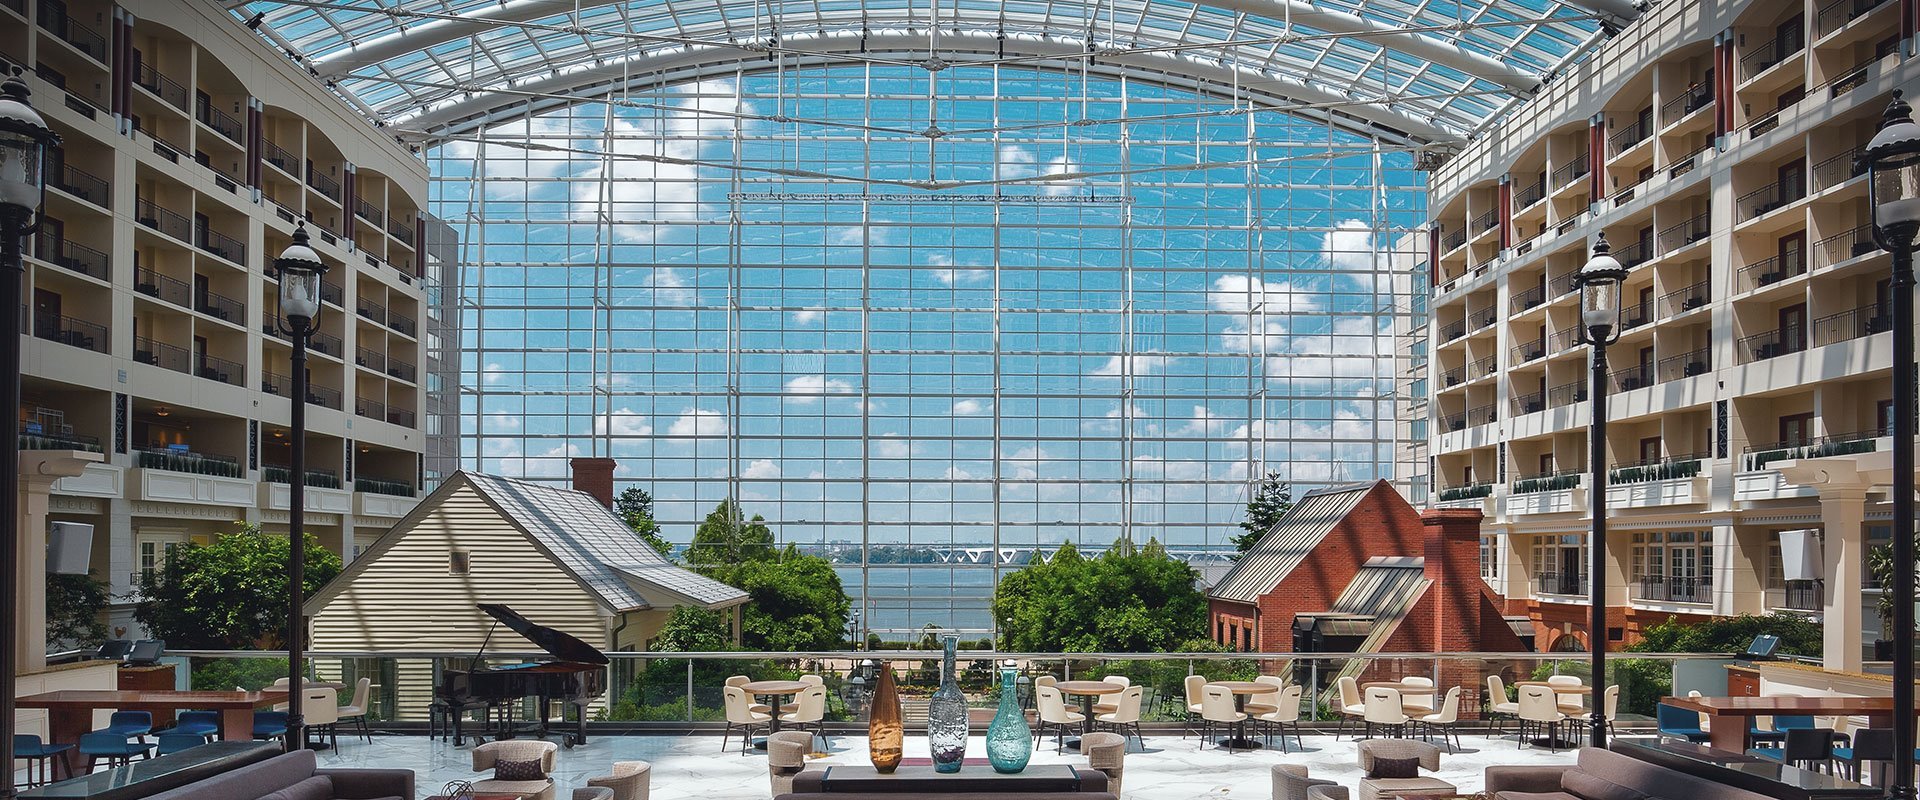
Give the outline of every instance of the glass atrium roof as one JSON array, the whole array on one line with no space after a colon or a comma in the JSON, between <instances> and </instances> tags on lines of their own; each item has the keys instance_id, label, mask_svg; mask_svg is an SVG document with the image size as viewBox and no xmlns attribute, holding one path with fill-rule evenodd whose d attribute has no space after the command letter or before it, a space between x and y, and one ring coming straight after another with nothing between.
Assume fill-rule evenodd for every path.
<instances>
[{"instance_id":1,"label":"glass atrium roof","mask_svg":"<svg viewBox=\"0 0 1920 800\"><path fill-rule=\"evenodd\" d=\"M430 138L464 133L499 120L616 91L624 85L696 79L756 62L770 69L837 63L912 64L934 75L956 64L999 64L1133 75L1325 118L1390 139L1411 143L1460 141L1487 129L1552 77L1592 51L1606 28L1624 24L1636 13L1628 0L1081 0L251 0L229 2L235 16L257 20L258 33L305 65L354 107L384 125Z\"/></svg>"}]
</instances>

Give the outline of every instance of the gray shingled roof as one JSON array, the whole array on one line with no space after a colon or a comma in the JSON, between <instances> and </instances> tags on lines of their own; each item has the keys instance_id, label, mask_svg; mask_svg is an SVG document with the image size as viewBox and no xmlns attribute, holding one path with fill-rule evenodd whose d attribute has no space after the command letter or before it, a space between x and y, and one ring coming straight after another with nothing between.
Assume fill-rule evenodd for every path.
<instances>
[{"instance_id":1,"label":"gray shingled roof","mask_svg":"<svg viewBox=\"0 0 1920 800\"><path fill-rule=\"evenodd\" d=\"M1279 521L1275 523L1214 587L1210 593L1211 598L1254 604L1261 595L1271 590L1289 575L1379 481L1328 487L1304 494Z\"/></svg>"},{"instance_id":2,"label":"gray shingled roof","mask_svg":"<svg viewBox=\"0 0 1920 800\"><path fill-rule=\"evenodd\" d=\"M746 592L680 567L664 558L593 497L577 490L464 471L448 481L449 485L464 477L482 497L502 511L511 523L531 537L616 612L688 604L715 609L745 602Z\"/></svg>"}]
</instances>

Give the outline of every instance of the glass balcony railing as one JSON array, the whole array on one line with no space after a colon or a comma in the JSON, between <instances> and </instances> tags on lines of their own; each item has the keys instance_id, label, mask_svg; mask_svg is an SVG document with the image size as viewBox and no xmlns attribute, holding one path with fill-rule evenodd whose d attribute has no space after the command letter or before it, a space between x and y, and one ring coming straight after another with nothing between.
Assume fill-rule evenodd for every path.
<instances>
[{"instance_id":1,"label":"glass balcony railing","mask_svg":"<svg viewBox=\"0 0 1920 800\"><path fill-rule=\"evenodd\" d=\"M354 484L354 490L365 493L404 497L416 497L416 490L411 484L401 481L396 481L368 478L356 478Z\"/></svg>"},{"instance_id":2,"label":"glass balcony railing","mask_svg":"<svg viewBox=\"0 0 1920 800\"><path fill-rule=\"evenodd\" d=\"M149 448L135 451L135 465L140 468L233 478L243 478L242 470L238 460L230 457L197 453L187 449L175 448Z\"/></svg>"},{"instance_id":3,"label":"glass balcony railing","mask_svg":"<svg viewBox=\"0 0 1920 800\"><path fill-rule=\"evenodd\" d=\"M337 472L330 469L307 469L304 484L309 487L335 489L341 488L341 482ZM261 479L267 483L290 484L291 469L284 465L263 465L261 469Z\"/></svg>"},{"instance_id":4,"label":"glass balcony railing","mask_svg":"<svg viewBox=\"0 0 1920 800\"><path fill-rule=\"evenodd\" d=\"M1607 478L1609 485L1631 484L1694 477L1701 474L1704 461L1710 455L1705 453L1694 453L1667 457L1617 466L1610 469Z\"/></svg>"},{"instance_id":5,"label":"glass balcony railing","mask_svg":"<svg viewBox=\"0 0 1920 800\"><path fill-rule=\"evenodd\" d=\"M1873 452L1877 450L1879 438L1888 436L1889 432L1883 429L1869 430L1813 437L1802 440L1749 445L1742 452L1742 471L1755 471L1763 469L1775 461L1794 459L1805 459Z\"/></svg>"},{"instance_id":6,"label":"glass balcony railing","mask_svg":"<svg viewBox=\"0 0 1920 800\"><path fill-rule=\"evenodd\" d=\"M1577 470L1569 470L1546 473L1519 478L1512 482L1510 492L1514 495L1522 495L1554 491L1561 491L1575 488L1581 485L1584 479L1585 472Z\"/></svg>"}]
</instances>

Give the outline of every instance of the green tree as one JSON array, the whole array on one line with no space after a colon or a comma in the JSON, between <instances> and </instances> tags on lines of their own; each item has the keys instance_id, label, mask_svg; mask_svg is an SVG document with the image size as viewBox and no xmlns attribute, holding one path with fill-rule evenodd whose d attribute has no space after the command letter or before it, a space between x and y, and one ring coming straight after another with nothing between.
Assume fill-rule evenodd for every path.
<instances>
[{"instance_id":1,"label":"green tree","mask_svg":"<svg viewBox=\"0 0 1920 800\"><path fill-rule=\"evenodd\" d=\"M1874 547L1869 551L1868 568L1871 577L1883 590L1878 597L1877 612L1881 622L1882 634L1889 639L1893 638L1894 594L1891 587L1894 581L1895 571L1891 544ZM1915 536L1916 552L1920 552L1920 531ZM1915 562L1916 580L1920 580L1920 562Z\"/></svg>"},{"instance_id":2,"label":"green tree","mask_svg":"<svg viewBox=\"0 0 1920 800\"><path fill-rule=\"evenodd\" d=\"M653 516L653 499L649 493L637 487L628 487L619 494L615 501L615 512L629 528L633 530L640 538L664 557L670 557L672 545L664 536Z\"/></svg>"},{"instance_id":3,"label":"green tree","mask_svg":"<svg viewBox=\"0 0 1920 800\"><path fill-rule=\"evenodd\" d=\"M1292 506L1290 483L1281 479L1278 472L1268 472L1246 506L1246 519L1239 523L1242 533L1236 535L1232 541L1236 548L1235 558L1251 549L1257 541L1281 519Z\"/></svg>"},{"instance_id":4,"label":"green tree","mask_svg":"<svg viewBox=\"0 0 1920 800\"><path fill-rule=\"evenodd\" d=\"M732 649L730 628L724 614L688 606L677 606L673 611L649 649L674 652L720 652Z\"/></svg>"},{"instance_id":5,"label":"green tree","mask_svg":"<svg viewBox=\"0 0 1920 800\"><path fill-rule=\"evenodd\" d=\"M1123 540L1098 558L1086 558L1071 543L1063 545L1051 558L1004 576L996 588L993 606L1003 648L1016 651L1113 652L1167 652L1206 634L1206 598L1195 586L1195 574L1190 566L1171 557L1155 539L1138 548Z\"/></svg>"},{"instance_id":6,"label":"green tree","mask_svg":"<svg viewBox=\"0 0 1920 800\"><path fill-rule=\"evenodd\" d=\"M1799 616L1777 613L1766 615L1743 614L1730 617L1719 617L1696 623L1681 623L1672 617L1643 629L1640 640L1626 649L1637 652L1682 653L1727 653L1744 651L1756 635L1769 634L1781 637L1781 654L1819 657L1823 648L1823 633L1819 625Z\"/></svg>"},{"instance_id":7,"label":"green tree","mask_svg":"<svg viewBox=\"0 0 1920 800\"><path fill-rule=\"evenodd\" d=\"M287 578L291 547L289 537L263 533L255 525L243 523L232 533L217 536L207 545L181 544L170 553L164 568L142 577L133 617L158 637L179 649L278 649L287 640ZM310 597L342 570L340 557L325 549L312 534L306 534L305 590Z\"/></svg>"},{"instance_id":8,"label":"green tree","mask_svg":"<svg viewBox=\"0 0 1920 800\"><path fill-rule=\"evenodd\" d=\"M107 636L107 630L101 616L111 602L107 584L94 578L91 573L82 575L54 573L46 576L47 631L46 636L48 647L64 644L82 646L103 641Z\"/></svg>"},{"instance_id":9,"label":"green tree","mask_svg":"<svg viewBox=\"0 0 1920 800\"><path fill-rule=\"evenodd\" d=\"M776 555L773 535L760 514L746 520L732 500L722 500L698 527L685 556L686 563L705 573L710 569L722 569L749 561L768 559ZM716 573L708 576L723 580Z\"/></svg>"}]
</instances>

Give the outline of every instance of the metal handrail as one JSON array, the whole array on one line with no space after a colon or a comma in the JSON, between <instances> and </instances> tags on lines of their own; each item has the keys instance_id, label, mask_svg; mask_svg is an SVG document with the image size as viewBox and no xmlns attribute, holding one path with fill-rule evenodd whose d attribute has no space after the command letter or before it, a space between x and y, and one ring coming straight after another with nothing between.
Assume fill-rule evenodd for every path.
<instances>
[{"instance_id":1,"label":"metal handrail","mask_svg":"<svg viewBox=\"0 0 1920 800\"><path fill-rule=\"evenodd\" d=\"M278 145L270 139L261 136L263 159L290 176L298 174L298 160L288 151Z\"/></svg>"},{"instance_id":2,"label":"metal handrail","mask_svg":"<svg viewBox=\"0 0 1920 800\"><path fill-rule=\"evenodd\" d=\"M1659 232L1661 249L1663 253L1674 251L1707 238L1711 232L1711 212L1703 212L1683 222L1667 227Z\"/></svg>"},{"instance_id":3,"label":"metal handrail","mask_svg":"<svg viewBox=\"0 0 1920 800\"><path fill-rule=\"evenodd\" d=\"M1588 387L1586 381L1573 381L1550 387L1547 391L1549 407L1562 407L1587 400L1587 391Z\"/></svg>"},{"instance_id":4,"label":"metal handrail","mask_svg":"<svg viewBox=\"0 0 1920 800\"><path fill-rule=\"evenodd\" d=\"M1825 36L1891 0L1836 0L1817 10L1815 27L1818 36Z\"/></svg>"},{"instance_id":5,"label":"metal handrail","mask_svg":"<svg viewBox=\"0 0 1920 800\"><path fill-rule=\"evenodd\" d=\"M1661 118L1664 124L1672 124L1711 103L1713 99L1713 90L1711 84L1699 84L1662 105Z\"/></svg>"},{"instance_id":6,"label":"metal handrail","mask_svg":"<svg viewBox=\"0 0 1920 800\"><path fill-rule=\"evenodd\" d=\"M1615 156L1646 140L1651 134L1649 120L1637 120L1633 123L1621 128L1608 138L1608 142Z\"/></svg>"},{"instance_id":7,"label":"metal handrail","mask_svg":"<svg viewBox=\"0 0 1920 800\"><path fill-rule=\"evenodd\" d=\"M1464 227L1447 235L1443 241L1442 252L1450 251L1464 245L1468 237L1468 232Z\"/></svg>"},{"instance_id":8,"label":"metal handrail","mask_svg":"<svg viewBox=\"0 0 1920 800\"><path fill-rule=\"evenodd\" d=\"M1660 382L1664 382L1706 373L1711 370L1711 348L1701 348L1685 354L1670 357L1660 360L1658 368Z\"/></svg>"},{"instance_id":9,"label":"metal handrail","mask_svg":"<svg viewBox=\"0 0 1920 800\"><path fill-rule=\"evenodd\" d=\"M1814 341L1812 346L1821 346L1864 337L1892 330L1891 307L1873 304L1847 310L1815 319L1812 325Z\"/></svg>"},{"instance_id":10,"label":"metal handrail","mask_svg":"<svg viewBox=\"0 0 1920 800\"><path fill-rule=\"evenodd\" d=\"M188 218L149 199L136 195L136 221L145 226L165 234L184 243L192 242L193 225Z\"/></svg>"},{"instance_id":11,"label":"metal handrail","mask_svg":"<svg viewBox=\"0 0 1920 800\"><path fill-rule=\"evenodd\" d=\"M188 92L183 85L161 72L150 63L140 62L134 82L162 101L174 106L183 112L188 111Z\"/></svg>"},{"instance_id":12,"label":"metal handrail","mask_svg":"<svg viewBox=\"0 0 1920 800\"><path fill-rule=\"evenodd\" d=\"M208 228L201 228L200 233L200 240L197 244L202 249L214 255L234 263L246 265L246 245L238 239Z\"/></svg>"},{"instance_id":13,"label":"metal handrail","mask_svg":"<svg viewBox=\"0 0 1920 800\"><path fill-rule=\"evenodd\" d=\"M1512 356L1515 364L1523 364L1543 357L1546 353L1546 340L1543 336L1532 340L1518 344L1512 350Z\"/></svg>"},{"instance_id":14,"label":"metal handrail","mask_svg":"<svg viewBox=\"0 0 1920 800\"><path fill-rule=\"evenodd\" d=\"M108 352L109 330L106 326L68 316L46 314L36 310L34 314L34 337L102 353Z\"/></svg>"},{"instance_id":15,"label":"metal handrail","mask_svg":"<svg viewBox=\"0 0 1920 800\"><path fill-rule=\"evenodd\" d=\"M1472 229L1476 232L1483 232L1497 227L1499 219L1497 211L1489 211L1475 218Z\"/></svg>"},{"instance_id":16,"label":"metal handrail","mask_svg":"<svg viewBox=\"0 0 1920 800\"><path fill-rule=\"evenodd\" d=\"M1672 164L1667 169L1669 179L1677 178L1692 171L1698 164L1699 156L1714 149L1714 144L1710 141L1692 151L1673 160Z\"/></svg>"},{"instance_id":17,"label":"metal handrail","mask_svg":"<svg viewBox=\"0 0 1920 800\"><path fill-rule=\"evenodd\" d=\"M1781 329L1777 329L1741 338L1738 349L1742 364L1751 363L1793 353L1801 352L1806 349L1804 328L1800 326L1789 326Z\"/></svg>"},{"instance_id":18,"label":"metal handrail","mask_svg":"<svg viewBox=\"0 0 1920 800\"><path fill-rule=\"evenodd\" d=\"M1563 187L1575 180L1588 174L1591 162L1590 154L1584 153L1571 161L1555 169L1552 175L1553 185L1557 188Z\"/></svg>"},{"instance_id":19,"label":"metal handrail","mask_svg":"<svg viewBox=\"0 0 1920 800\"><path fill-rule=\"evenodd\" d=\"M340 186L339 181L318 171L313 165L309 164L307 170L306 182L312 188L324 196L338 202L340 194Z\"/></svg>"},{"instance_id":20,"label":"metal handrail","mask_svg":"<svg viewBox=\"0 0 1920 800\"><path fill-rule=\"evenodd\" d=\"M1870 59L1815 87L1815 91L1826 90L1829 98L1837 98L1865 84L1868 72L1877 59Z\"/></svg>"},{"instance_id":21,"label":"metal handrail","mask_svg":"<svg viewBox=\"0 0 1920 800\"><path fill-rule=\"evenodd\" d=\"M1237 652L1103 652L1099 651L1041 652L985 650L961 650L961 658L972 659L1142 661L1184 659L1199 661L1231 661L1277 659L1403 660L1410 659L1467 659L1586 662L1586 653L1459 651L1413 652L1306 652L1284 651ZM655 659L744 660L892 660L903 661L939 659L938 650L821 650L813 651L712 651L690 652L666 651L607 651L605 655L614 660L646 661ZM326 659L407 658L432 659L472 659L472 650L310 650L307 656ZM285 650L178 650L169 648L166 655L190 658L286 659ZM1634 653L1633 657L1664 661L1726 658L1726 652L1663 653ZM487 650L486 658L551 659L553 654L542 651Z\"/></svg>"},{"instance_id":22,"label":"metal handrail","mask_svg":"<svg viewBox=\"0 0 1920 800\"><path fill-rule=\"evenodd\" d=\"M196 118L220 135L236 143L241 143L244 137L243 123L231 115L212 107L210 100L199 104L197 111Z\"/></svg>"},{"instance_id":23,"label":"metal handrail","mask_svg":"<svg viewBox=\"0 0 1920 800\"><path fill-rule=\"evenodd\" d=\"M1792 257L1773 256L1743 267L1737 272L1743 292L1753 290L1804 274L1807 270L1807 264L1804 256L1797 255Z\"/></svg>"},{"instance_id":24,"label":"metal handrail","mask_svg":"<svg viewBox=\"0 0 1920 800\"><path fill-rule=\"evenodd\" d=\"M105 253L79 244L63 237L56 237L52 231L43 227L36 239L35 257L73 271L103 280L110 280L110 257Z\"/></svg>"},{"instance_id":25,"label":"metal handrail","mask_svg":"<svg viewBox=\"0 0 1920 800\"><path fill-rule=\"evenodd\" d=\"M1821 161L1813 165L1812 172L1818 188L1825 189L1864 175L1866 171L1864 163L1856 160L1859 147L1853 147Z\"/></svg>"},{"instance_id":26,"label":"metal handrail","mask_svg":"<svg viewBox=\"0 0 1920 800\"><path fill-rule=\"evenodd\" d=\"M1546 179L1543 175L1533 183L1521 188L1516 191L1514 202L1516 209L1523 209L1527 208L1543 199L1546 194Z\"/></svg>"},{"instance_id":27,"label":"metal handrail","mask_svg":"<svg viewBox=\"0 0 1920 800\"><path fill-rule=\"evenodd\" d=\"M90 28L73 20L63 4L41 0L38 6L39 25L101 64L108 63L106 38Z\"/></svg>"},{"instance_id":28,"label":"metal handrail","mask_svg":"<svg viewBox=\"0 0 1920 800\"><path fill-rule=\"evenodd\" d=\"M49 181L49 185L102 208L110 208L111 186L108 181L78 168L69 163L62 165L60 172Z\"/></svg>"},{"instance_id":29,"label":"metal handrail","mask_svg":"<svg viewBox=\"0 0 1920 800\"><path fill-rule=\"evenodd\" d=\"M192 374L191 353L184 348L137 335L134 340L134 360L143 363L182 373Z\"/></svg>"},{"instance_id":30,"label":"metal handrail","mask_svg":"<svg viewBox=\"0 0 1920 800\"><path fill-rule=\"evenodd\" d=\"M1879 247L1873 236L1873 231L1871 225L1861 225L1844 232L1823 238L1815 242L1813 249L1816 261L1816 268L1825 268L1835 264L1878 251Z\"/></svg>"},{"instance_id":31,"label":"metal handrail","mask_svg":"<svg viewBox=\"0 0 1920 800\"><path fill-rule=\"evenodd\" d=\"M1546 292L1545 285L1541 284L1515 295L1512 302L1515 307L1513 313L1517 313L1534 308L1544 303L1546 299Z\"/></svg>"},{"instance_id":32,"label":"metal handrail","mask_svg":"<svg viewBox=\"0 0 1920 800\"><path fill-rule=\"evenodd\" d=\"M1703 280L1684 288L1673 291L1661 296L1660 303L1668 318L1706 305L1710 298L1710 280Z\"/></svg>"},{"instance_id":33,"label":"metal handrail","mask_svg":"<svg viewBox=\"0 0 1920 800\"><path fill-rule=\"evenodd\" d=\"M1794 36L1791 41L1783 42L1781 37L1776 37L1753 48L1740 59L1742 70L1741 81L1749 80L1797 53L1804 47L1804 36Z\"/></svg>"},{"instance_id":34,"label":"metal handrail","mask_svg":"<svg viewBox=\"0 0 1920 800\"><path fill-rule=\"evenodd\" d=\"M1511 413L1514 417L1546 410L1546 394L1543 390L1529 394L1512 396L1510 401L1512 405Z\"/></svg>"},{"instance_id":35,"label":"metal handrail","mask_svg":"<svg viewBox=\"0 0 1920 800\"><path fill-rule=\"evenodd\" d=\"M139 293L185 308L190 307L192 290L191 284L160 273L149 267L137 267L136 272L135 290Z\"/></svg>"}]
</instances>

